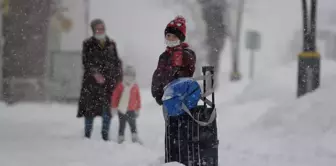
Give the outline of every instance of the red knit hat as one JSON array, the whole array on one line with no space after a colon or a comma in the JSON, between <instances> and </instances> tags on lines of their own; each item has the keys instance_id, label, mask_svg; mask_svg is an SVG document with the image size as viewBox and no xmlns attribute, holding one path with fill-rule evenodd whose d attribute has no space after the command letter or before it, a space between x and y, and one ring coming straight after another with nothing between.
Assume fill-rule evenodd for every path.
<instances>
[{"instance_id":1,"label":"red knit hat","mask_svg":"<svg viewBox=\"0 0 336 166\"><path fill-rule=\"evenodd\" d=\"M185 42L184 41L186 37L186 21L184 17L182 16L177 16L176 18L169 23L166 27L165 32L165 36L169 33L176 35L180 40L181 42Z\"/></svg>"}]
</instances>

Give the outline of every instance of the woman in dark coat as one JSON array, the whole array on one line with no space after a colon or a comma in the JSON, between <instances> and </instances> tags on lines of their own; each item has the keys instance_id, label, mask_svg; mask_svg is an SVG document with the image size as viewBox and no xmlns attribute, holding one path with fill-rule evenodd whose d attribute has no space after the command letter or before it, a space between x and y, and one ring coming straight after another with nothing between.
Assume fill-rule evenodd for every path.
<instances>
[{"instance_id":1,"label":"woman in dark coat","mask_svg":"<svg viewBox=\"0 0 336 166\"><path fill-rule=\"evenodd\" d=\"M91 27L93 31L93 36L87 39L83 42L82 57L84 72L80 97L77 118L85 117L85 137L90 139L93 126L94 117L101 116L103 120L102 130L101 132L103 140L110 140L108 135L111 117L112 116L110 111L111 95L117 83L121 80L122 68L121 60L119 59L115 42L108 38L105 34L105 26L103 21L99 19L91 21Z\"/></svg>"}]
</instances>

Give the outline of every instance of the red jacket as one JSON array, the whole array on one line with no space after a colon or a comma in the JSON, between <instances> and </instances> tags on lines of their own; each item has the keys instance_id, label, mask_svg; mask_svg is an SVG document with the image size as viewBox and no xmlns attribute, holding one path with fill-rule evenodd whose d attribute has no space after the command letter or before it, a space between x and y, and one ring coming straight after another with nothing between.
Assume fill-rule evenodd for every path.
<instances>
[{"instance_id":1,"label":"red jacket","mask_svg":"<svg viewBox=\"0 0 336 166\"><path fill-rule=\"evenodd\" d=\"M161 99L163 95L163 90L164 86L165 86L172 81L177 78L184 77L192 77L195 71L196 57L195 53L189 48L187 43L183 43L180 45L172 48L168 48L160 55L158 64L156 69L153 74L152 80L152 84L151 88L152 96L157 99Z\"/></svg>"},{"instance_id":2,"label":"red jacket","mask_svg":"<svg viewBox=\"0 0 336 166\"><path fill-rule=\"evenodd\" d=\"M128 110L131 111L139 111L139 110L141 107L141 101L140 92L139 88L137 84L135 84L131 87L130 91L130 95L128 105ZM123 83L119 83L116 87L112 95L112 101L111 99L112 104L112 108L118 108L121 97L121 96L123 93L124 87Z\"/></svg>"}]
</instances>

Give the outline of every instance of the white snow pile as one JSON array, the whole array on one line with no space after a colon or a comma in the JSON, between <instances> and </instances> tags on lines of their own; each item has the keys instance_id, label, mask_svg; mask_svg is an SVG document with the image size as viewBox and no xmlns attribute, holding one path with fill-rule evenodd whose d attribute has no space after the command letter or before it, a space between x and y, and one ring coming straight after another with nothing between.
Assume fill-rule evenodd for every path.
<instances>
[{"instance_id":1,"label":"white snow pile","mask_svg":"<svg viewBox=\"0 0 336 166\"><path fill-rule=\"evenodd\" d=\"M170 162L172 163L168 163L161 165L164 166L186 166L177 162Z\"/></svg>"},{"instance_id":2,"label":"white snow pile","mask_svg":"<svg viewBox=\"0 0 336 166\"><path fill-rule=\"evenodd\" d=\"M297 72L297 62L293 62L286 65L270 70L265 73L258 76L246 86L246 84L236 88L232 86L234 85L222 86L217 94L223 94L224 97L220 96L220 98L228 98L232 99L228 102L217 102L217 108L219 108L219 118L223 124L221 129L227 131L232 131L245 128L261 120L260 117L267 113L276 117L279 116L272 111L276 107L287 105L292 105L301 100L296 100ZM336 62L332 61L322 61L321 76L321 87L318 91L322 90L324 88L328 88L333 81L328 81L333 79L336 74ZM274 111L281 114L285 111ZM289 108L278 108L280 109L284 109L291 111ZM239 88L245 88L242 90L236 90ZM236 94L230 98L231 94ZM232 91L231 93L226 93Z\"/></svg>"},{"instance_id":3,"label":"white snow pile","mask_svg":"<svg viewBox=\"0 0 336 166\"><path fill-rule=\"evenodd\" d=\"M221 134L224 134L225 148L221 152L225 158L221 163L234 166L240 158L239 165L265 165L279 166L283 165L290 166L314 166L318 165L329 166L333 166L336 162L336 144L334 143L336 139L336 102L334 102L334 97L336 93L336 63L331 61L322 61L322 72L321 87L315 92L307 95L299 99L295 99L296 92L293 85L297 83L293 78L295 74L291 74L292 71L296 72L296 68L293 64L278 69L274 69L275 72L270 72L252 83L239 99L245 98L231 105L225 107L219 112L221 124Z\"/></svg>"},{"instance_id":4,"label":"white snow pile","mask_svg":"<svg viewBox=\"0 0 336 166\"><path fill-rule=\"evenodd\" d=\"M315 136L320 136L326 134L336 134L336 101L335 103L336 87L335 83L336 77L336 72L335 74L324 77L322 86L315 93L309 94L299 99L284 103L273 108L264 115L260 120L260 125L264 127L268 130L278 130L286 133L287 134L299 134L306 135L310 137Z\"/></svg>"}]
</instances>

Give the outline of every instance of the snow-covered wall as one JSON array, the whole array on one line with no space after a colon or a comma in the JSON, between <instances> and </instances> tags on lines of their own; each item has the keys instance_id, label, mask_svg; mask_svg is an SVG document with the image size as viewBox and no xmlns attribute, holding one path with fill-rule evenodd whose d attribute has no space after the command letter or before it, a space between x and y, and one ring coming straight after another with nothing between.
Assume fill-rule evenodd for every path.
<instances>
[{"instance_id":1,"label":"snow-covered wall","mask_svg":"<svg viewBox=\"0 0 336 166\"><path fill-rule=\"evenodd\" d=\"M88 25L86 24L85 17L85 11L84 0L61 0L61 5L68 9L63 13L66 17L70 18L73 23L73 27L71 28L70 32L64 33L62 33L61 40L61 50L72 51L82 50L81 49L83 40L86 38L86 29Z\"/></svg>"}]
</instances>

